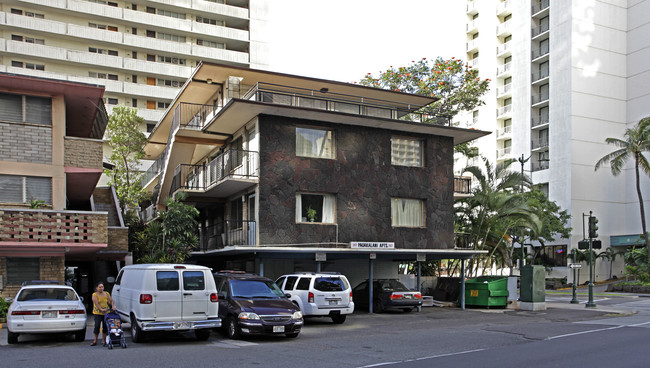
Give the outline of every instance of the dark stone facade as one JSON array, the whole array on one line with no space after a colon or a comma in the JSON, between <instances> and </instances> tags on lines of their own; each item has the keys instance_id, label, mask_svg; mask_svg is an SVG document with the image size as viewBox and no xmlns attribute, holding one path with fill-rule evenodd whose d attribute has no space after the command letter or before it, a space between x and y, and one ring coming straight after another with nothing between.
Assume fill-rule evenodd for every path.
<instances>
[{"instance_id":1,"label":"dark stone facade","mask_svg":"<svg viewBox=\"0 0 650 368\"><path fill-rule=\"evenodd\" d=\"M396 248L423 249L453 249L453 143L451 138L408 133L341 124L333 124L274 116L262 115L259 119L260 145L260 165L259 228L260 244L290 244L336 242L336 225L324 224L297 224L295 220L295 197L297 192L308 192L332 194L336 195L336 218L339 243L355 241L371 241L394 242ZM336 159L320 159L296 157L295 152L296 143L295 132L297 126L332 128L335 133ZM392 228L391 223L391 197L421 199L425 200L426 211L425 228ZM424 139L425 167L401 167L391 165L391 136L398 136Z\"/></svg>"}]
</instances>

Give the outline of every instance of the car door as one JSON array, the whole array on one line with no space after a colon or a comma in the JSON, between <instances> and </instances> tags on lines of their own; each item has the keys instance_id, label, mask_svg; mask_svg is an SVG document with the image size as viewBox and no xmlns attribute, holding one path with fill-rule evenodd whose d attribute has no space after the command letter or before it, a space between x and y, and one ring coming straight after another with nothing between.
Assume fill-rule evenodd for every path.
<instances>
[{"instance_id":1,"label":"car door","mask_svg":"<svg viewBox=\"0 0 650 368\"><path fill-rule=\"evenodd\" d=\"M124 272L124 270L121 270L118 275L111 291L111 296L113 300L114 307L118 312L126 310L126 306L123 300L123 296L121 290L121 283Z\"/></svg>"},{"instance_id":2,"label":"car door","mask_svg":"<svg viewBox=\"0 0 650 368\"><path fill-rule=\"evenodd\" d=\"M159 270L156 273L156 291L154 295L154 304L156 320L163 321L178 321L180 316L182 315L182 296L180 286L180 276L178 271L174 270L165 271Z\"/></svg>"},{"instance_id":3,"label":"car door","mask_svg":"<svg viewBox=\"0 0 650 368\"><path fill-rule=\"evenodd\" d=\"M182 320L194 320L207 319L209 307L209 293L206 289L205 271L201 270L186 270L182 272Z\"/></svg>"}]
</instances>

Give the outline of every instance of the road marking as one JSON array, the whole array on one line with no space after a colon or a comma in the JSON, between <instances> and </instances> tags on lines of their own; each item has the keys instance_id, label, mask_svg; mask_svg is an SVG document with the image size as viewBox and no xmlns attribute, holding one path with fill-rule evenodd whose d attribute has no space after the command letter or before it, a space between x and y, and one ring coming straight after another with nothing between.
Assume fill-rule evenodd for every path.
<instances>
[{"instance_id":1,"label":"road marking","mask_svg":"<svg viewBox=\"0 0 650 368\"><path fill-rule=\"evenodd\" d=\"M420 361L429 359L433 359L443 357L466 354L476 352L483 351L487 349L473 349L475 350L470 350L458 352L443 354L417 358L391 362L386 362L374 364L358 367L359 368L369 368L403 363L409 362Z\"/></svg>"},{"instance_id":2,"label":"road marking","mask_svg":"<svg viewBox=\"0 0 650 368\"><path fill-rule=\"evenodd\" d=\"M210 344L217 346L228 348L236 348L252 346L260 344L246 341L224 340L217 340L213 342Z\"/></svg>"},{"instance_id":3,"label":"road marking","mask_svg":"<svg viewBox=\"0 0 650 368\"><path fill-rule=\"evenodd\" d=\"M621 326L616 326L607 328L591 330L574 333L555 336L549 337L545 340L550 340L554 339L567 337L585 334L589 333L605 331L609 330L618 329L627 326L619 325Z\"/></svg>"}]
</instances>

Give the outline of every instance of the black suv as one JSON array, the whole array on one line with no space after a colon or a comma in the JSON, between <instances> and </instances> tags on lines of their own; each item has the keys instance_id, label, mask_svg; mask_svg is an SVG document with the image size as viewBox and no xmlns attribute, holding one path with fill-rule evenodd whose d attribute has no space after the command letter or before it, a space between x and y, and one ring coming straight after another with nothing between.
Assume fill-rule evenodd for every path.
<instances>
[{"instance_id":1,"label":"black suv","mask_svg":"<svg viewBox=\"0 0 650 368\"><path fill-rule=\"evenodd\" d=\"M265 334L283 334L288 337L294 338L298 336L303 325L303 316L298 307L288 299L272 280L258 275L234 271L221 271L214 274L219 300L219 316L222 320L222 324L229 338L238 340L242 335Z\"/></svg>"}]
</instances>

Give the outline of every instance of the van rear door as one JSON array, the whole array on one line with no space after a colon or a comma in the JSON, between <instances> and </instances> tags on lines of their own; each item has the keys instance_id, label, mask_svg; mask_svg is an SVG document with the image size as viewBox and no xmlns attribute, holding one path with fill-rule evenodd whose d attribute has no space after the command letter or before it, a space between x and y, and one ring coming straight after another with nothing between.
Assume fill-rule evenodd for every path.
<instances>
[{"instance_id":1,"label":"van rear door","mask_svg":"<svg viewBox=\"0 0 650 368\"><path fill-rule=\"evenodd\" d=\"M178 316L182 314L182 296L180 291L179 272L175 270L165 271L160 271L156 271L156 292L154 295L154 301L156 320L159 321L171 321L178 320Z\"/></svg>"},{"instance_id":2,"label":"van rear door","mask_svg":"<svg viewBox=\"0 0 650 368\"><path fill-rule=\"evenodd\" d=\"M182 273L183 282L182 305L182 320L200 320L208 318L209 304L210 294L206 288L206 276L204 270L184 270Z\"/></svg>"}]
</instances>

